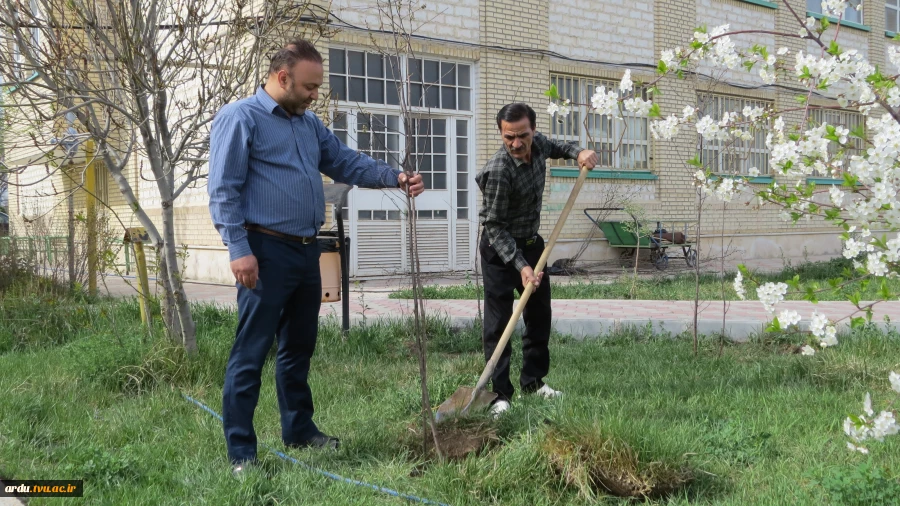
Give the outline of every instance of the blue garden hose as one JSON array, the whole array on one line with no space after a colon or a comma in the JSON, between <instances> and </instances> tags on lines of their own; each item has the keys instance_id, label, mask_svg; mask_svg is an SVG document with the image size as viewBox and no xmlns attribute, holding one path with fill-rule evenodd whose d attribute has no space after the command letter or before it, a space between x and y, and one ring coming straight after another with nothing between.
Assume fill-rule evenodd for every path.
<instances>
[{"instance_id":1,"label":"blue garden hose","mask_svg":"<svg viewBox=\"0 0 900 506\"><path fill-rule=\"evenodd\" d=\"M446 504L402 493L391 489L368 483L343 477L339 475L318 469L272 448L264 443L259 443L262 447L273 453L282 459L301 466L306 469L314 472L333 480L371 489L386 494L404 499L413 502L441 506L449 506ZM209 413L223 423L222 417L216 412L199 401L183 393L185 398Z\"/></svg>"}]
</instances>

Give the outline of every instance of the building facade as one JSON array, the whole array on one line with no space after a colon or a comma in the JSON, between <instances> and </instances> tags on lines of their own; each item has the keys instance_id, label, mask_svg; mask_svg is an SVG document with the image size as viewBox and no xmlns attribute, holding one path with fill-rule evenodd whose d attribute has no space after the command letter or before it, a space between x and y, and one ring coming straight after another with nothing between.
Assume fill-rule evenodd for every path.
<instances>
[{"instance_id":1,"label":"building facade","mask_svg":"<svg viewBox=\"0 0 900 506\"><path fill-rule=\"evenodd\" d=\"M688 160L699 154L717 172L759 174L750 181L758 186L783 179L768 168L764 133L741 145L737 152L711 144L700 146L695 132L684 130L674 141L653 141L646 119L630 118L617 123L579 106L561 123L546 115L546 90L554 83L563 97L585 104L596 86L615 87L627 68L636 81L653 81L661 50L688 45L696 27L730 24L731 29L796 33L800 27L785 3L760 0L446 0L428 1L416 15L417 24L410 52L385 57L390 40L383 35L376 0L336 0L330 4L337 35L317 46L326 58L326 85L332 96L327 113L332 129L347 145L397 166L406 154L407 139L428 191L417 200L419 254L423 268L436 273L473 269L481 197L474 182L478 169L502 145L494 117L503 104L526 101L538 112L538 131L602 151L601 165L592 172L551 258L601 259L616 256L580 209L627 201L641 208L647 217L668 220L696 220L697 197ZM704 213L701 229L706 237L725 237L738 256L748 258L840 254L840 242L832 225L815 221L794 226L780 218L778 208L761 206L749 196ZM351 276L386 275L408 269L405 202L399 191L353 189L344 212L351 238ZM780 79L776 86L765 85L757 74L744 71L724 72L702 66L685 79L665 78L659 85L661 115L679 114L685 105L695 105L709 115L756 106L793 107L800 83ZM186 276L191 279L232 283L227 252L209 218L205 188L199 187L183 194L177 212L179 242L187 245ZM898 1L866 2L861 10L848 11L837 38L843 48L861 51L873 64L886 68L888 48L900 23ZM545 187L541 232L548 237L573 185L578 169L559 162L551 167ZM759 33L734 36L739 48L756 43L799 51L819 51L808 41ZM26 193L10 187L10 215L22 217L41 190L33 184ZM814 111L813 119L852 125L862 124L862 116L851 110ZM790 6L801 16L821 16L816 0L789 0ZM395 80L406 81L412 119L404 122ZM138 192L144 209L159 209L150 192ZM822 186L836 183L828 174L808 181ZM835 105L828 96L814 96L815 105ZM116 207L127 210L106 186L101 186Z\"/></svg>"}]
</instances>

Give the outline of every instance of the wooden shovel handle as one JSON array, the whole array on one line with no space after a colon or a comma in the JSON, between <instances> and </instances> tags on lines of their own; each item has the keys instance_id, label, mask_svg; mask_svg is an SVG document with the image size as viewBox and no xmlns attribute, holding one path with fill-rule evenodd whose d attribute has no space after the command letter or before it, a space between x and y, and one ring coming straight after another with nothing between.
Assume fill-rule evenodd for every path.
<instances>
[{"instance_id":1,"label":"wooden shovel handle","mask_svg":"<svg viewBox=\"0 0 900 506\"><path fill-rule=\"evenodd\" d=\"M483 389L493 373L497 363L511 336L519 319L523 312L527 302L536 287L530 282L524 289L519 301L492 355L479 379L468 403L463 412L467 411L474 400ZM589 170L582 165L577 179L572 189L567 202L561 213L542 254L537 264L534 268L535 275L543 271L549 256L583 185Z\"/></svg>"}]
</instances>

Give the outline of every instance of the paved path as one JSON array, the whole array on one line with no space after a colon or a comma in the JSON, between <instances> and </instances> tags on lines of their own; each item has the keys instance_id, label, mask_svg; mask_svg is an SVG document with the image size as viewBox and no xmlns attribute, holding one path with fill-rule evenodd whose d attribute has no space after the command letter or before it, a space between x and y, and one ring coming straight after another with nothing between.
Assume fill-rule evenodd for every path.
<instances>
[{"instance_id":1,"label":"paved path","mask_svg":"<svg viewBox=\"0 0 900 506\"><path fill-rule=\"evenodd\" d=\"M553 326L558 332L579 337L599 336L629 326L652 327L652 332L676 335L692 328L693 301L623 300L571 300L559 299L553 301ZM703 334L718 334L722 329L724 312L726 334L736 340L743 340L760 331L771 318L758 301L730 301L723 307L722 301L706 301L701 303L697 329ZM412 314L412 300L389 299L388 294L398 288L382 280L351 286L349 297L352 324L368 319L386 318L395 319ZM475 300L426 300L425 304L428 315L447 318L452 326L471 325L479 313L479 303ZM854 309L849 302L822 302L816 305L803 301L788 301L778 305L777 310L791 309L801 313L801 327L807 326L814 309L835 319L846 318ZM234 286L198 283L186 283L186 290L190 300L233 306L235 302L236 290ZM883 325L885 315L893 322L900 322L900 301L877 304L873 319ZM109 277L107 281L108 293L123 296L135 295L134 290L121 279ZM342 308L340 302L322 304L320 318L334 317L340 320Z\"/></svg>"}]
</instances>

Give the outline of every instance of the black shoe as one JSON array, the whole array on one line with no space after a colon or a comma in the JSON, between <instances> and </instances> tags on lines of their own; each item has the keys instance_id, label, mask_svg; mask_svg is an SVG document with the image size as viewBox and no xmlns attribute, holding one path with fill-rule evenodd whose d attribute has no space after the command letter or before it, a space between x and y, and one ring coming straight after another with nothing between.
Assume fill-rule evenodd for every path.
<instances>
[{"instance_id":1,"label":"black shoe","mask_svg":"<svg viewBox=\"0 0 900 506\"><path fill-rule=\"evenodd\" d=\"M295 443L285 443L285 446L292 449L303 449L307 448L324 449L337 450L340 445L339 439L320 432L319 433L303 442Z\"/></svg>"}]
</instances>

